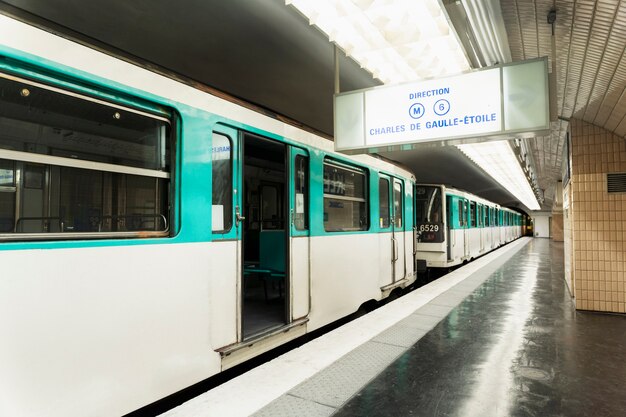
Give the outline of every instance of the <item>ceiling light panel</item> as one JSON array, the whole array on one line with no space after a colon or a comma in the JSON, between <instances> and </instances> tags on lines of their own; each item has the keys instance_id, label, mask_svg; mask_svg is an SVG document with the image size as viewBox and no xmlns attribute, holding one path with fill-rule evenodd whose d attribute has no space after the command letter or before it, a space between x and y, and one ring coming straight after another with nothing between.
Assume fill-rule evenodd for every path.
<instances>
[{"instance_id":1,"label":"ceiling light panel","mask_svg":"<svg viewBox=\"0 0 626 417\"><path fill-rule=\"evenodd\" d=\"M336 43L343 51L385 84L412 81L461 73L470 69L469 63L447 18L438 0L286 0L286 4L294 7L309 19L310 24L315 25L328 36L330 41Z\"/></svg>"},{"instance_id":2,"label":"ceiling light panel","mask_svg":"<svg viewBox=\"0 0 626 417\"><path fill-rule=\"evenodd\" d=\"M496 141L471 144L456 145L464 154L498 182L530 210L540 210L540 206L516 156L508 141Z\"/></svg>"}]
</instances>

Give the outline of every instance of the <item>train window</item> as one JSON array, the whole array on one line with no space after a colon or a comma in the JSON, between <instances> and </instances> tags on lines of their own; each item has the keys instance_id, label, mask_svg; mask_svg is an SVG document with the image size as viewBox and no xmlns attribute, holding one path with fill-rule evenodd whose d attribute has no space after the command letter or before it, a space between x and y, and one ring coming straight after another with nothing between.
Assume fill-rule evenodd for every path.
<instances>
[{"instance_id":1,"label":"train window","mask_svg":"<svg viewBox=\"0 0 626 417\"><path fill-rule=\"evenodd\" d=\"M439 243L444 241L444 234L442 210L442 191L440 187L428 186L417 186L415 190L415 209L417 233L416 237L418 242L437 242ZM452 222L451 217L448 222Z\"/></svg>"},{"instance_id":2,"label":"train window","mask_svg":"<svg viewBox=\"0 0 626 417\"><path fill-rule=\"evenodd\" d=\"M476 203L474 202L470 202L470 227L475 228L477 225L477 218Z\"/></svg>"},{"instance_id":3,"label":"train window","mask_svg":"<svg viewBox=\"0 0 626 417\"><path fill-rule=\"evenodd\" d=\"M489 225L489 215L490 209L488 206L484 206L484 223L483 223L485 227L488 227Z\"/></svg>"},{"instance_id":4,"label":"train window","mask_svg":"<svg viewBox=\"0 0 626 417\"><path fill-rule=\"evenodd\" d=\"M213 133L212 156L212 228L213 232L224 232L230 230L232 226L233 185L232 166L232 144L230 138L220 133Z\"/></svg>"},{"instance_id":5,"label":"train window","mask_svg":"<svg viewBox=\"0 0 626 417\"><path fill-rule=\"evenodd\" d=\"M334 162L324 161L324 214L323 218L325 230L330 232L341 231L352 231L367 230L369 226L367 206L367 187L365 170L359 168L344 166Z\"/></svg>"},{"instance_id":6,"label":"train window","mask_svg":"<svg viewBox=\"0 0 626 417\"><path fill-rule=\"evenodd\" d=\"M394 181L393 199L394 205L394 224L395 228L403 228L403 188L401 183L397 181Z\"/></svg>"},{"instance_id":7,"label":"train window","mask_svg":"<svg viewBox=\"0 0 626 417\"><path fill-rule=\"evenodd\" d=\"M74 237L89 238L104 237L108 234L123 232L124 237L166 236L168 231L171 147L170 124L169 119L0 73L0 231L2 239L41 239Z\"/></svg>"},{"instance_id":8,"label":"train window","mask_svg":"<svg viewBox=\"0 0 626 417\"><path fill-rule=\"evenodd\" d=\"M418 224L437 224L442 222L442 209L441 188L430 186L418 186L416 189L416 194L415 198L416 202L416 220Z\"/></svg>"},{"instance_id":9,"label":"train window","mask_svg":"<svg viewBox=\"0 0 626 417\"><path fill-rule=\"evenodd\" d=\"M269 183L261 185L260 192L261 226L263 230L282 230L283 228L284 211L283 200L283 188L282 184L274 183Z\"/></svg>"},{"instance_id":10,"label":"train window","mask_svg":"<svg viewBox=\"0 0 626 417\"><path fill-rule=\"evenodd\" d=\"M308 165L309 167L308 157L301 155L297 155L295 159L295 177L294 181L295 185L295 202L294 225L297 230L308 230L308 203L309 199L308 182Z\"/></svg>"},{"instance_id":11,"label":"train window","mask_svg":"<svg viewBox=\"0 0 626 417\"><path fill-rule=\"evenodd\" d=\"M384 178L379 178L379 209L380 217L379 222L380 228L386 228L390 227L390 215L389 192L389 180Z\"/></svg>"},{"instance_id":12,"label":"train window","mask_svg":"<svg viewBox=\"0 0 626 417\"><path fill-rule=\"evenodd\" d=\"M15 220L16 186L15 188L15 163L12 161L0 159L0 233L12 232L14 226Z\"/></svg>"},{"instance_id":13,"label":"train window","mask_svg":"<svg viewBox=\"0 0 626 417\"><path fill-rule=\"evenodd\" d=\"M459 200L458 203L459 224L461 227L465 227L467 224L467 203L463 200Z\"/></svg>"}]
</instances>

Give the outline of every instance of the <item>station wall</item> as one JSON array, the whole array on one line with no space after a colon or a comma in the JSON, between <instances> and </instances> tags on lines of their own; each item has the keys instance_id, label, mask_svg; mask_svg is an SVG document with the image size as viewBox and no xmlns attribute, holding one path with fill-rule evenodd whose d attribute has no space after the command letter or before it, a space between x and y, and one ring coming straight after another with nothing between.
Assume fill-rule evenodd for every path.
<instances>
[{"instance_id":1,"label":"station wall","mask_svg":"<svg viewBox=\"0 0 626 417\"><path fill-rule=\"evenodd\" d=\"M566 262L571 261L569 276L565 277L573 284L576 305L576 309L626 313L626 193L609 193L607 189L607 173L626 173L626 140L599 127L577 119L572 119L569 126L570 132L571 179L564 189L565 249Z\"/></svg>"},{"instance_id":2,"label":"station wall","mask_svg":"<svg viewBox=\"0 0 626 417\"><path fill-rule=\"evenodd\" d=\"M547 238L551 237L550 234L550 223L551 213L534 213L533 218L534 229L535 237L543 238Z\"/></svg>"}]
</instances>

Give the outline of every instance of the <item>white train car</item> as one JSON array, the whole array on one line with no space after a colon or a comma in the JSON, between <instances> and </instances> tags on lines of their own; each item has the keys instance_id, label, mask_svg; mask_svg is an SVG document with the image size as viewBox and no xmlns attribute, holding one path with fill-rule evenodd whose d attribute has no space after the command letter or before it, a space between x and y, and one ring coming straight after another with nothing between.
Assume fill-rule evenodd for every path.
<instances>
[{"instance_id":1,"label":"white train car","mask_svg":"<svg viewBox=\"0 0 626 417\"><path fill-rule=\"evenodd\" d=\"M427 184L418 184L415 191L416 235L416 256L417 272L424 272L429 268L447 268L467 262L521 236L521 214L466 192L441 185Z\"/></svg>"},{"instance_id":2,"label":"white train car","mask_svg":"<svg viewBox=\"0 0 626 417\"><path fill-rule=\"evenodd\" d=\"M163 76L0 15L0 319L0 416L109 416L126 414L357 310L364 303L385 298L394 290L410 286L415 279L413 253L413 174L394 165L368 156L347 157L334 152L331 141Z\"/></svg>"}]
</instances>

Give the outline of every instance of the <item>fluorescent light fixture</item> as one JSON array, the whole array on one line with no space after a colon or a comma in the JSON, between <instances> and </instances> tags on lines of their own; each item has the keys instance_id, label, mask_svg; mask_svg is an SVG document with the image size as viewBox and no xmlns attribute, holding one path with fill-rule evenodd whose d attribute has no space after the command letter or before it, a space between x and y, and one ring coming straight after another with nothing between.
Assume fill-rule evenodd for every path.
<instances>
[{"instance_id":1,"label":"fluorescent light fixture","mask_svg":"<svg viewBox=\"0 0 626 417\"><path fill-rule=\"evenodd\" d=\"M286 0L285 3L294 7L298 10L323 32L343 51L385 84L412 81L461 73L470 69L467 58L450 23L438 0Z\"/></svg>"},{"instance_id":2,"label":"fluorescent light fixture","mask_svg":"<svg viewBox=\"0 0 626 417\"><path fill-rule=\"evenodd\" d=\"M465 155L499 183L530 210L540 210L540 206L515 154L508 141L496 141L471 144L456 145Z\"/></svg>"},{"instance_id":3,"label":"fluorescent light fixture","mask_svg":"<svg viewBox=\"0 0 626 417\"><path fill-rule=\"evenodd\" d=\"M507 63L512 61L506 30L499 0L461 0L472 30L486 66Z\"/></svg>"}]
</instances>

